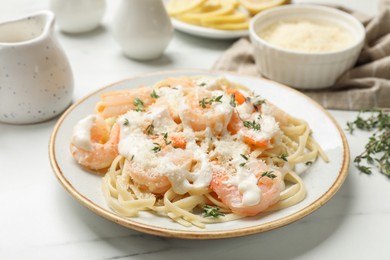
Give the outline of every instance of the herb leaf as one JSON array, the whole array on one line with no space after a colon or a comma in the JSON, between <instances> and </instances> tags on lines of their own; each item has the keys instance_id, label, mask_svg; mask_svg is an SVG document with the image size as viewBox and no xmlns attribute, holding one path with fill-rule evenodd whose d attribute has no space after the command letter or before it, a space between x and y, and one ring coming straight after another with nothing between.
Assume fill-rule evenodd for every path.
<instances>
[{"instance_id":1,"label":"herb leaf","mask_svg":"<svg viewBox=\"0 0 390 260\"><path fill-rule=\"evenodd\" d=\"M161 146L159 143L154 142L154 144L153 142L154 146L152 150L152 151L156 153L160 152L162 147Z\"/></svg>"},{"instance_id":2,"label":"herb leaf","mask_svg":"<svg viewBox=\"0 0 390 260\"><path fill-rule=\"evenodd\" d=\"M219 95L221 96L208 98L203 98L203 99L199 101L199 105L203 108L205 108L208 106L206 105L211 105L213 103L222 103L222 102L221 98L222 100L223 95Z\"/></svg>"},{"instance_id":3,"label":"herb leaf","mask_svg":"<svg viewBox=\"0 0 390 260\"><path fill-rule=\"evenodd\" d=\"M203 216L206 217L210 217L217 218L221 216L222 216L226 215L220 212L219 213L220 208L216 206L205 205L201 208L204 210Z\"/></svg>"},{"instance_id":4,"label":"herb leaf","mask_svg":"<svg viewBox=\"0 0 390 260\"><path fill-rule=\"evenodd\" d=\"M263 172L263 173L260 178L265 177L267 177L273 179L277 177L275 174L274 175L272 169L271 171L267 171Z\"/></svg>"},{"instance_id":5,"label":"herb leaf","mask_svg":"<svg viewBox=\"0 0 390 260\"><path fill-rule=\"evenodd\" d=\"M172 143L172 141L168 141L167 139L168 137L168 133L167 132L163 134L163 138L166 145L168 145Z\"/></svg>"},{"instance_id":6,"label":"herb leaf","mask_svg":"<svg viewBox=\"0 0 390 260\"><path fill-rule=\"evenodd\" d=\"M144 103L141 99L137 98L135 98L133 102L133 103L135 107L135 109L134 110L138 112L143 112L145 110L145 106Z\"/></svg>"},{"instance_id":7,"label":"herb leaf","mask_svg":"<svg viewBox=\"0 0 390 260\"><path fill-rule=\"evenodd\" d=\"M229 104L233 107L236 107L237 106L235 98L235 94L234 92L231 96Z\"/></svg>"},{"instance_id":8,"label":"herb leaf","mask_svg":"<svg viewBox=\"0 0 390 260\"><path fill-rule=\"evenodd\" d=\"M148 135L152 135L154 132L154 123L153 125L154 121L152 121L150 125L147 126L146 131L147 136Z\"/></svg>"},{"instance_id":9,"label":"herb leaf","mask_svg":"<svg viewBox=\"0 0 390 260\"><path fill-rule=\"evenodd\" d=\"M252 122L248 121L243 121L244 127L246 127L250 129L257 130L255 131L260 131L261 129L261 125L254 120Z\"/></svg>"},{"instance_id":10,"label":"herb leaf","mask_svg":"<svg viewBox=\"0 0 390 260\"><path fill-rule=\"evenodd\" d=\"M287 162L288 161L287 156L288 158L288 154L284 153L276 157L282 160Z\"/></svg>"},{"instance_id":11,"label":"herb leaf","mask_svg":"<svg viewBox=\"0 0 390 260\"><path fill-rule=\"evenodd\" d=\"M155 91L154 89L150 95L151 97L156 99L160 97Z\"/></svg>"}]
</instances>

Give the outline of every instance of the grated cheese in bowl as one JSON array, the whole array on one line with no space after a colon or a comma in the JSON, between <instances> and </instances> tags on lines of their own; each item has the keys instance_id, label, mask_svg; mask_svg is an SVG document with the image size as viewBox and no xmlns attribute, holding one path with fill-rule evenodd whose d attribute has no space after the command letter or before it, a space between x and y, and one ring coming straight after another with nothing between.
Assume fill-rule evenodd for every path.
<instances>
[{"instance_id":1,"label":"grated cheese in bowl","mask_svg":"<svg viewBox=\"0 0 390 260\"><path fill-rule=\"evenodd\" d=\"M355 40L351 33L340 26L331 23L327 23L320 21L305 19L297 19L299 20L279 21L274 23L262 30L258 32L259 36L269 43L281 48L298 51L311 52L328 52L341 50L353 44Z\"/></svg>"}]
</instances>

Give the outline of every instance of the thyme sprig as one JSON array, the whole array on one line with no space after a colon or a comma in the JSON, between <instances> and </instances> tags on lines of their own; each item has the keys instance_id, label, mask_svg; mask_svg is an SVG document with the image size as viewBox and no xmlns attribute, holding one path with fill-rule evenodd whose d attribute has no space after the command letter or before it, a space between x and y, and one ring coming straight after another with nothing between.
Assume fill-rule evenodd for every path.
<instances>
[{"instance_id":1,"label":"thyme sprig","mask_svg":"<svg viewBox=\"0 0 390 260\"><path fill-rule=\"evenodd\" d=\"M372 174L372 166L377 166L382 174L390 177L390 157L389 159L390 151L390 115L389 110L379 109L374 109L370 110L366 110L360 111L355 120L351 122L347 122L347 130L352 134L356 128L368 131L376 130L369 138L369 142L365 145L365 150L360 154L354 158L354 162L358 170L366 174ZM371 115L367 117L363 117L362 114L369 113L370 111Z\"/></svg>"},{"instance_id":2,"label":"thyme sprig","mask_svg":"<svg viewBox=\"0 0 390 260\"><path fill-rule=\"evenodd\" d=\"M166 145L168 145L172 143L172 141L168 141L168 132L167 132L163 134L163 139Z\"/></svg>"},{"instance_id":3,"label":"thyme sprig","mask_svg":"<svg viewBox=\"0 0 390 260\"><path fill-rule=\"evenodd\" d=\"M246 155L242 154L239 155L246 161L244 162L239 164L239 166L244 167L248 161L249 159Z\"/></svg>"},{"instance_id":4,"label":"thyme sprig","mask_svg":"<svg viewBox=\"0 0 390 260\"><path fill-rule=\"evenodd\" d=\"M254 120L252 122L250 121L243 121L244 127L255 130L256 131L260 131L261 129L261 125Z\"/></svg>"},{"instance_id":5,"label":"thyme sprig","mask_svg":"<svg viewBox=\"0 0 390 260\"><path fill-rule=\"evenodd\" d=\"M267 171L263 172L264 173L260 176L259 180L263 177L267 177L271 179L273 179L277 177L275 174L274 175L272 169L271 171Z\"/></svg>"},{"instance_id":6,"label":"thyme sprig","mask_svg":"<svg viewBox=\"0 0 390 260\"><path fill-rule=\"evenodd\" d=\"M229 104L234 108L237 106L235 98L235 93L231 94L231 96Z\"/></svg>"},{"instance_id":7,"label":"thyme sprig","mask_svg":"<svg viewBox=\"0 0 390 260\"><path fill-rule=\"evenodd\" d=\"M154 89L150 95L152 98L156 99L160 97L155 91Z\"/></svg>"},{"instance_id":8,"label":"thyme sprig","mask_svg":"<svg viewBox=\"0 0 390 260\"><path fill-rule=\"evenodd\" d=\"M276 157L282 160L287 162L288 160L287 156L288 158L288 154L284 153L282 154L281 154L278 156Z\"/></svg>"},{"instance_id":9,"label":"thyme sprig","mask_svg":"<svg viewBox=\"0 0 390 260\"><path fill-rule=\"evenodd\" d=\"M217 218L221 216L225 216L225 214L224 214L219 211L220 209L220 208L216 206L205 205L201 208L204 210L203 216L206 217L210 217Z\"/></svg>"},{"instance_id":10,"label":"thyme sprig","mask_svg":"<svg viewBox=\"0 0 390 260\"><path fill-rule=\"evenodd\" d=\"M153 135L154 133L154 123L153 125L154 121L152 121L150 125L147 126L146 130L146 134L149 135Z\"/></svg>"},{"instance_id":11,"label":"thyme sprig","mask_svg":"<svg viewBox=\"0 0 390 260\"><path fill-rule=\"evenodd\" d=\"M156 153L160 152L162 148L160 144L155 142L154 143L153 142L154 146L152 150L155 154Z\"/></svg>"},{"instance_id":12,"label":"thyme sprig","mask_svg":"<svg viewBox=\"0 0 390 260\"><path fill-rule=\"evenodd\" d=\"M143 112L145 110L145 106L144 102L140 99L139 98L135 98L133 102L133 103L135 107L135 109L134 110L138 112Z\"/></svg>"},{"instance_id":13,"label":"thyme sprig","mask_svg":"<svg viewBox=\"0 0 390 260\"><path fill-rule=\"evenodd\" d=\"M213 103L222 103L222 102L221 98L222 100L223 95L220 95L220 96L208 98L207 97L202 99L199 101L199 105L203 108L205 108L208 106L206 105L211 105Z\"/></svg>"}]
</instances>

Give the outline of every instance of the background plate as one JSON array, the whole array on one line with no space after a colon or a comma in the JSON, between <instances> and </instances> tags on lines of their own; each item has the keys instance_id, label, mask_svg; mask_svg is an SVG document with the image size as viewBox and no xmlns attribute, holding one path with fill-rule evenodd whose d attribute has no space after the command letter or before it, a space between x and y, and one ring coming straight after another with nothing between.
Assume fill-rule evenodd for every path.
<instances>
[{"instance_id":1,"label":"background plate","mask_svg":"<svg viewBox=\"0 0 390 260\"><path fill-rule=\"evenodd\" d=\"M66 190L82 204L98 214L112 221L133 229L151 234L163 236L196 239L210 239L234 237L258 233L276 228L293 222L307 215L320 207L334 195L345 179L349 163L349 151L345 136L340 128L330 114L309 98L295 90L269 80L235 74L228 72L193 70L179 70L160 72L143 75L118 82L97 91L80 100L69 108L58 121L52 132L49 147L50 162L56 176ZM331 163L326 163L319 159L305 172L301 176L307 188L307 197L301 202L291 207L274 212L224 223L210 224L204 229L194 227L188 228L174 222L169 219L144 212L137 217L131 218L122 217L111 210L106 204L101 189L101 177L82 169L74 160L69 151L69 145L73 127L77 121L89 114L93 113L95 105L98 101L100 93L113 90L133 88L142 85L151 85L163 78L190 75L224 76L229 80L246 86L278 106L293 116L301 118L307 121L313 130L313 136L319 143L329 157Z\"/></svg>"},{"instance_id":2,"label":"background plate","mask_svg":"<svg viewBox=\"0 0 390 260\"><path fill-rule=\"evenodd\" d=\"M206 38L217 39L234 39L247 36L249 35L249 30L237 30L233 31L229 30L221 30L210 28L198 26L186 23L181 21L174 18L171 18L172 23L175 29L189 34Z\"/></svg>"}]
</instances>

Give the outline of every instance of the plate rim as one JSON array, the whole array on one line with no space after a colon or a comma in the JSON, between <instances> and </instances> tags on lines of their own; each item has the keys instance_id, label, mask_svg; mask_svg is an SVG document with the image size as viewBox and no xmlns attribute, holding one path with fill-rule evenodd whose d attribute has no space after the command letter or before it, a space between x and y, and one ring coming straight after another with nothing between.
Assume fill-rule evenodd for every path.
<instances>
[{"instance_id":1,"label":"plate rim","mask_svg":"<svg viewBox=\"0 0 390 260\"><path fill-rule=\"evenodd\" d=\"M260 233L285 226L294 222L314 212L330 200L340 188L345 180L347 175L350 162L350 151L346 137L340 126L332 115L314 100L295 89L289 87L277 82L264 78L247 75L241 73L221 70L205 69L172 69L138 74L134 76L123 79L96 89L73 103L61 116L55 124L51 133L48 145L48 152L50 164L57 179L65 189L69 193L80 203L95 213L113 222L121 225L127 228L153 235L186 239L213 239L230 238L250 235ZM89 199L78 192L64 175L56 159L55 148L55 143L57 134L62 124L69 114L79 105L92 96L103 90L124 82L135 79L171 73L185 73L183 72L205 74L222 74L255 79L259 79L270 82L296 94L303 96L306 100L316 106L335 126L342 141L343 153L342 165L336 179L326 192L323 193L319 198L297 212L273 221L269 223L265 223L250 227L240 228L229 230L208 231L204 230L195 231L191 230L185 231L153 226L148 225L119 215L111 210L104 209L93 202Z\"/></svg>"},{"instance_id":2,"label":"plate rim","mask_svg":"<svg viewBox=\"0 0 390 260\"><path fill-rule=\"evenodd\" d=\"M171 21L175 29L185 33L200 37L211 39L221 39L219 40L228 39L235 39L243 37L249 37L249 28L246 30L223 30L211 28L203 27L188 23L179 20L173 17L171 17Z\"/></svg>"}]
</instances>

